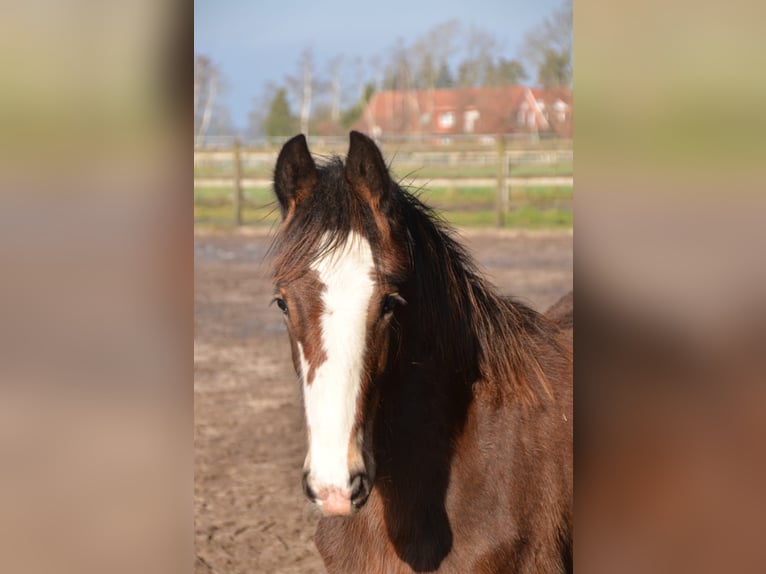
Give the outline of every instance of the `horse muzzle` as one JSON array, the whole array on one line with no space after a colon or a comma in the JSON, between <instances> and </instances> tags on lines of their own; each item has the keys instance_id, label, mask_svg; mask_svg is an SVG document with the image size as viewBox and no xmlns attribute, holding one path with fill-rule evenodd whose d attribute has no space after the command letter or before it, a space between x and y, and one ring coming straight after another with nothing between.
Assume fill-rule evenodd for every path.
<instances>
[{"instance_id":1,"label":"horse muzzle","mask_svg":"<svg viewBox=\"0 0 766 574\"><path fill-rule=\"evenodd\" d=\"M310 474L307 470L303 475L303 489L308 499L316 504L326 516L349 516L361 509L367 501L371 492L372 484L370 477L364 472L357 473L352 476L347 486L342 488L334 485L315 485L311 479Z\"/></svg>"}]
</instances>

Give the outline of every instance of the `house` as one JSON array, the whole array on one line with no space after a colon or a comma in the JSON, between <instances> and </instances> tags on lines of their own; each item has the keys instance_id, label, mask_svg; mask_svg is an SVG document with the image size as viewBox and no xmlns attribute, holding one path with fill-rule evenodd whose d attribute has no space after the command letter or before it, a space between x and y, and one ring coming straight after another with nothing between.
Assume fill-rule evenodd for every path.
<instances>
[{"instance_id":1,"label":"house","mask_svg":"<svg viewBox=\"0 0 766 574\"><path fill-rule=\"evenodd\" d=\"M562 137L572 137L572 91L567 88L543 89L515 85L498 87L392 91L384 91L374 94L360 118L353 127L377 137L388 135L417 134L450 135L465 134L554 133Z\"/></svg>"}]
</instances>

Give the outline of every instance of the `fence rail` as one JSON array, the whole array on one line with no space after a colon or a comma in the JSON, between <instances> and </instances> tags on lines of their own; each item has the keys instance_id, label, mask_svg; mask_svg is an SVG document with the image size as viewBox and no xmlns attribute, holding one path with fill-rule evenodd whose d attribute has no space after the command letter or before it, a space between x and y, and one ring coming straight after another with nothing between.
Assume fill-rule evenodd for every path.
<instances>
[{"instance_id":1,"label":"fence rail","mask_svg":"<svg viewBox=\"0 0 766 574\"><path fill-rule=\"evenodd\" d=\"M458 142L427 149L390 145L384 148L390 156L392 173L402 184L422 191L429 202L449 216L454 215L457 223L476 221L485 225L491 223L499 227L506 226L514 211L531 208L558 212L558 219L571 222L573 177L573 151L566 141L548 141L546 147L518 147L518 140L494 136L492 143ZM271 196L272 171L278 155L278 148L270 149L247 147L234 140L228 148L194 148L195 222L214 221L241 224L273 221L275 216ZM348 139L312 144L312 150L318 158L344 154Z\"/></svg>"},{"instance_id":2,"label":"fence rail","mask_svg":"<svg viewBox=\"0 0 766 574\"><path fill-rule=\"evenodd\" d=\"M376 142L386 147L393 146L444 147L461 146L494 146L498 139L502 139L510 146L522 147L526 148L560 146L571 148L572 140L563 138L553 133L518 133L514 134L452 134L448 135L418 134L383 135L376 138ZM264 137L239 138L227 134L226 136L207 136L195 138L194 150L231 149L237 140L245 148L272 149L278 150L290 137ZM311 136L307 137L310 147L342 147L348 145L348 136Z\"/></svg>"}]
</instances>

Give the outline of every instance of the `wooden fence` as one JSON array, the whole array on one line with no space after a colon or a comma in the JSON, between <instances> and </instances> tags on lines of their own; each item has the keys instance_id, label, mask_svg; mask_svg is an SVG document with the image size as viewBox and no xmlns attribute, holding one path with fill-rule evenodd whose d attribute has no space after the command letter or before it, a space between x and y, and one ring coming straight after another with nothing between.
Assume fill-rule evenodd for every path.
<instances>
[{"instance_id":1,"label":"wooden fence","mask_svg":"<svg viewBox=\"0 0 766 574\"><path fill-rule=\"evenodd\" d=\"M419 189L443 188L447 190L487 188L494 189L494 224L499 227L505 226L507 216L519 199L525 198L525 190L534 189L564 190L560 193L548 193L545 197L557 199L558 205L570 210L573 181L573 153L570 142L552 146L549 141L544 147L531 146L519 149L518 143L497 136L493 141L477 146L446 145L428 149L384 146L383 151L389 156L393 175L409 187ZM197 197L197 190L219 190L225 194L230 190L231 222L238 226L244 224L243 211L247 203L243 190L271 188L272 172L278 153L278 148L259 148L245 147L235 140L230 148L194 149L195 180L195 205L205 200ZM343 155L345 151L339 143L333 146L312 145L312 151L319 159L334 154ZM455 193L446 193L442 208L449 210L448 199Z\"/></svg>"}]
</instances>

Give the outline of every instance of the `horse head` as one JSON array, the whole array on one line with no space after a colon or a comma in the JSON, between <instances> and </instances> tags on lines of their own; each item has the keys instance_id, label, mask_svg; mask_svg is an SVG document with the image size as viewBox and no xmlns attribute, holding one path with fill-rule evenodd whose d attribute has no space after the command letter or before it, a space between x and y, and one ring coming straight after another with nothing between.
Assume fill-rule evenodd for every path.
<instances>
[{"instance_id":1,"label":"horse head","mask_svg":"<svg viewBox=\"0 0 766 574\"><path fill-rule=\"evenodd\" d=\"M399 230L392 209L391 197L397 188L375 143L364 135L353 131L345 164L338 159L319 167L313 161L303 134L286 142L279 155L274 174L274 188L283 218L274 248L275 303L283 314L291 344L293 362L302 386L308 435L308 452L305 460L303 480L305 495L328 515L350 515L363 506L370 495L376 471L372 447L373 423L378 396L376 382L386 368L391 349L396 346L396 318L406 303L400 289L407 275L407 255L396 240Z\"/></svg>"}]
</instances>

